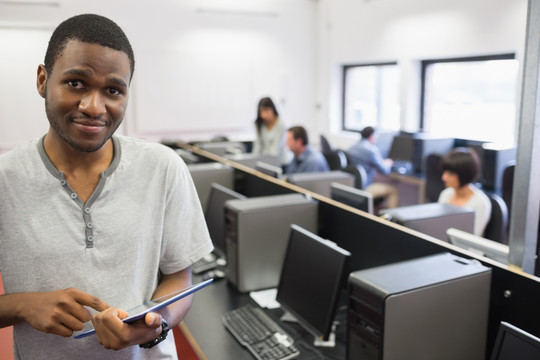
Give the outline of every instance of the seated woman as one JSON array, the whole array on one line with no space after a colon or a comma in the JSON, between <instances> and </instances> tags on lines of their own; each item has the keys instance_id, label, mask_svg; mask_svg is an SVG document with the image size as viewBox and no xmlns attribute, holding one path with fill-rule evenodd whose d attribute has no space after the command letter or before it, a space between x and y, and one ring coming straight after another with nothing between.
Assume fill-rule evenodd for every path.
<instances>
[{"instance_id":1,"label":"seated woman","mask_svg":"<svg viewBox=\"0 0 540 360\"><path fill-rule=\"evenodd\" d=\"M472 150L465 148L455 148L443 158L441 164L443 173L442 179L446 187L439 196L438 203L446 203L458 206L470 208L474 210L475 217L474 224L474 234L479 236L483 235L485 228L491 217L491 202L485 193L473 184L479 174L480 169L478 155Z\"/></svg>"}]
</instances>

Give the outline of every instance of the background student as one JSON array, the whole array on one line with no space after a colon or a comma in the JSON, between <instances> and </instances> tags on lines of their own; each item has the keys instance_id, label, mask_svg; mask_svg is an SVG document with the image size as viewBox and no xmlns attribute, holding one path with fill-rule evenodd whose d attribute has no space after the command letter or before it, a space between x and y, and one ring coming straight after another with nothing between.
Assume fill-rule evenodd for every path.
<instances>
[{"instance_id":1,"label":"background student","mask_svg":"<svg viewBox=\"0 0 540 360\"><path fill-rule=\"evenodd\" d=\"M281 119L274 103L271 98L265 97L260 99L257 108L257 116L255 121L256 135L252 152L255 154L275 156L279 164L283 164L288 162L287 159L288 154L285 150L286 130L285 124Z\"/></svg>"},{"instance_id":2,"label":"background student","mask_svg":"<svg viewBox=\"0 0 540 360\"><path fill-rule=\"evenodd\" d=\"M288 147L294 155L293 160L285 167L285 174L289 174L307 172L320 172L329 171L329 166L324 156L318 151L312 147L309 143L307 132L305 128L301 126L295 126L288 129L287 134L287 139L286 143Z\"/></svg>"},{"instance_id":3,"label":"background student","mask_svg":"<svg viewBox=\"0 0 540 360\"><path fill-rule=\"evenodd\" d=\"M473 184L479 175L480 163L478 157L475 151L467 148L456 148L449 152L442 160L441 164L443 172L442 179L446 187L439 196L438 203L446 203L458 206L470 208L474 210L475 217L474 226L474 233L479 236L483 235L485 228L491 217L491 204L490 200L484 192Z\"/></svg>"},{"instance_id":4,"label":"background student","mask_svg":"<svg viewBox=\"0 0 540 360\"><path fill-rule=\"evenodd\" d=\"M375 129L369 125L361 131L361 139L347 150L348 155L355 165L361 165L366 170L367 178L365 190L371 193L374 198L386 198L387 208L393 208L399 206L399 193L396 187L390 184L378 182L373 182L376 172L384 174L390 173L393 163L392 159L383 159L380 150L375 144Z\"/></svg>"}]
</instances>

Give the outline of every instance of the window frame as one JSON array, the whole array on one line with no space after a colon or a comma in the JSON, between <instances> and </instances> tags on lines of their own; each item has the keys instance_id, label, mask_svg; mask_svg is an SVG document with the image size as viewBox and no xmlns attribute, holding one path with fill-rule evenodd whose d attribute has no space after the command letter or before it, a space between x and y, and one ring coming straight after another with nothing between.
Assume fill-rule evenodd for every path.
<instances>
[{"instance_id":1,"label":"window frame","mask_svg":"<svg viewBox=\"0 0 540 360\"><path fill-rule=\"evenodd\" d=\"M433 59L421 60L421 73L420 96L420 109L419 128L422 132L425 128L425 107L426 85L426 76L427 68L431 65L441 63L456 63L480 61L503 60L516 60L516 53L507 53L503 54L486 55L478 56L459 57L451 58Z\"/></svg>"},{"instance_id":2,"label":"window frame","mask_svg":"<svg viewBox=\"0 0 540 360\"><path fill-rule=\"evenodd\" d=\"M342 85L341 108L341 131L360 133L361 129L360 130L352 129L346 127L346 121L345 117L346 111L346 87L347 73L348 69L353 68L361 67L380 66L399 66L397 61L386 61L388 62L364 63L346 64L342 65Z\"/></svg>"}]
</instances>

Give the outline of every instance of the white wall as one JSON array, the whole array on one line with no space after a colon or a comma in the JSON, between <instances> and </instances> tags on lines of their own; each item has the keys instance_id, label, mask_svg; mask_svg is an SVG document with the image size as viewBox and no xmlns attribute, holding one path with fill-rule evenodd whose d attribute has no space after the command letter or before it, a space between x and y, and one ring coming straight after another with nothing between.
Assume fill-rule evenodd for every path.
<instances>
[{"instance_id":1,"label":"white wall","mask_svg":"<svg viewBox=\"0 0 540 360\"><path fill-rule=\"evenodd\" d=\"M320 0L319 6L325 9L318 13L319 35L321 48L318 53L324 66L319 67L318 103L324 104L317 119L320 131L329 133L333 145L346 148L359 136L339 132L341 121L341 65L397 61L402 71L402 129L412 131L417 130L419 116L420 60L511 53L516 53L518 60L522 58L524 50L527 0L521 0L376 0Z\"/></svg>"},{"instance_id":2,"label":"white wall","mask_svg":"<svg viewBox=\"0 0 540 360\"><path fill-rule=\"evenodd\" d=\"M195 0L115 1L95 0L91 2L60 0L58 6L47 6L0 4L0 77L0 148L5 148L43 134L49 128L43 109L43 101L35 90L35 75L38 64L42 62L48 39L57 23L72 15L85 12L93 12L109 16L123 27L134 47L136 59L136 69L131 91L130 106L121 132L129 135L154 139L171 138L191 139L208 138L220 134L226 134L233 138L253 138L257 103L260 97L269 95L273 98L284 121L289 125L300 124L309 125L315 116L314 103L315 72L314 59L315 0L259 0L255 2L244 0Z\"/></svg>"},{"instance_id":3,"label":"white wall","mask_svg":"<svg viewBox=\"0 0 540 360\"><path fill-rule=\"evenodd\" d=\"M234 138L252 138L256 104L261 96L272 95L287 125L302 124L307 126L315 144L319 133L325 133L336 146L347 147L358 135L340 132L341 65L345 64L398 61L402 69L402 127L414 131L418 120L419 61L426 59L515 52L521 60L525 40L526 0L202 0L106 1L58 0L58 7L0 4L0 149L42 135L47 129L42 100L35 91L35 69L42 61L48 37L58 22L72 15L83 12L95 12L111 17L122 26L132 41L137 63L128 112L121 132L138 137L195 139L227 134Z\"/></svg>"}]
</instances>

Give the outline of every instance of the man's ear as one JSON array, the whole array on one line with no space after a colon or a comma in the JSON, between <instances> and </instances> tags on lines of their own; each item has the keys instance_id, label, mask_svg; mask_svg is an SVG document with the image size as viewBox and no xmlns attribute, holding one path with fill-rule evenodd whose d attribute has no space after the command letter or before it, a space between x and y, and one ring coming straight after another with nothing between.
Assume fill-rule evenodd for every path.
<instances>
[{"instance_id":1,"label":"man's ear","mask_svg":"<svg viewBox=\"0 0 540 360\"><path fill-rule=\"evenodd\" d=\"M36 83L38 92L41 96L41 97L45 98L45 92L47 80L48 76L45 68L44 65L39 65L37 71L37 81Z\"/></svg>"}]
</instances>

